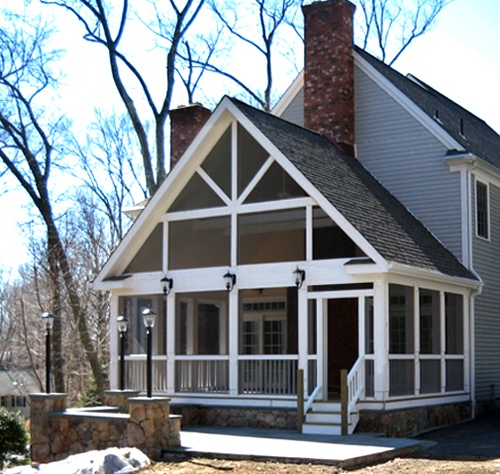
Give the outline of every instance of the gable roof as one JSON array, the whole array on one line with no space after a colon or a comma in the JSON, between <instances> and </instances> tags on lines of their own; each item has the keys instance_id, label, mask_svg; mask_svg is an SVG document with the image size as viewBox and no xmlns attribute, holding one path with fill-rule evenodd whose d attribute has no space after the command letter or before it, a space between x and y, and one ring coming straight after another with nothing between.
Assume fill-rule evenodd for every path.
<instances>
[{"instance_id":1,"label":"gable roof","mask_svg":"<svg viewBox=\"0 0 500 474\"><path fill-rule=\"evenodd\" d=\"M255 125L363 236L387 261L436 272L450 276L476 280L478 279L457 260L455 256L447 249L391 194L367 171L357 159L346 155L333 143L323 136L247 105L235 99L231 99L232 103Z\"/></svg>"},{"instance_id":2,"label":"gable roof","mask_svg":"<svg viewBox=\"0 0 500 474\"><path fill-rule=\"evenodd\" d=\"M411 74L405 76L358 47L354 46L354 50L360 55L373 67L421 109L466 150L495 167L500 169L500 136L484 121L451 100Z\"/></svg>"}]
</instances>

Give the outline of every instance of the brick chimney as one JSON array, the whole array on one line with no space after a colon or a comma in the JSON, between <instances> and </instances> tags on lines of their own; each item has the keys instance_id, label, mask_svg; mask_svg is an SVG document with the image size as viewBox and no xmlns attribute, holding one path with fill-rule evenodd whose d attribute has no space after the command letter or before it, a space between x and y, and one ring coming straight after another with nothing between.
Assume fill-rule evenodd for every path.
<instances>
[{"instance_id":1,"label":"brick chimney","mask_svg":"<svg viewBox=\"0 0 500 474\"><path fill-rule=\"evenodd\" d=\"M176 109L170 111L170 117L171 127L170 131L171 137L171 169L172 169L206 122L210 116L211 111L199 104L192 104L188 106L182 106Z\"/></svg>"},{"instance_id":2,"label":"brick chimney","mask_svg":"<svg viewBox=\"0 0 500 474\"><path fill-rule=\"evenodd\" d=\"M317 1L303 7L305 22L305 69L304 104L304 123L305 127L325 135L335 141L344 152L354 156L354 70L353 47L353 19L355 6L347 0L328 0L326 1Z\"/></svg>"}]
</instances>

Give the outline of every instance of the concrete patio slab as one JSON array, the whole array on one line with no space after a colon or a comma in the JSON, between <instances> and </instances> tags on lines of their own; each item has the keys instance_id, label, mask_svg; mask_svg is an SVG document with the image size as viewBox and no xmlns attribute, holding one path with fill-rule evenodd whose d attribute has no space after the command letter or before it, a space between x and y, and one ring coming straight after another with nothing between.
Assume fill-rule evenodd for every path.
<instances>
[{"instance_id":1,"label":"concrete patio slab","mask_svg":"<svg viewBox=\"0 0 500 474\"><path fill-rule=\"evenodd\" d=\"M357 465L380 462L409 454L420 449L420 444L417 440L388 438L365 434L346 436L309 435L300 434L295 431L248 428L192 427L184 429L181 433L181 446L166 449L164 454L173 453L181 453L198 456L206 456L233 459L239 459L268 460L286 462L330 464L341 467L349 467Z\"/></svg>"}]
</instances>

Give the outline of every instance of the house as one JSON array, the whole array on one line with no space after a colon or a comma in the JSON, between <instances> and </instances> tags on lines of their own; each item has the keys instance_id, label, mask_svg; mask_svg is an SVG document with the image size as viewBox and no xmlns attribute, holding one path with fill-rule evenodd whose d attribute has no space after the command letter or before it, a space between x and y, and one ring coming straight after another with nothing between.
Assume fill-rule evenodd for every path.
<instances>
[{"instance_id":1,"label":"house","mask_svg":"<svg viewBox=\"0 0 500 474\"><path fill-rule=\"evenodd\" d=\"M353 5L346 0L332 0L305 5L305 68L270 115L227 96L209 116L199 105L172 112L173 155L179 158L163 185L144 208L136 209L136 222L96 279L95 288L111 291L112 334L116 333L116 316L125 315L129 321L126 373L128 388L145 388L145 331L140 315L146 307L158 314L153 334L153 392L168 396L188 423L240 424L292 427L297 415L297 372L303 370L306 416L303 432L338 433L341 370L347 370L349 429L384 431L392 435L405 435L468 418L497 397L500 324L498 299L500 279L495 267L500 245L500 137L485 123L413 76L405 77L352 44ZM116 387L118 379L118 336L111 345L111 381Z\"/></svg>"},{"instance_id":2,"label":"house","mask_svg":"<svg viewBox=\"0 0 500 474\"><path fill-rule=\"evenodd\" d=\"M39 391L39 384L32 369L14 367L0 366L0 406L19 413L27 420L30 416L30 406L28 394Z\"/></svg>"}]
</instances>

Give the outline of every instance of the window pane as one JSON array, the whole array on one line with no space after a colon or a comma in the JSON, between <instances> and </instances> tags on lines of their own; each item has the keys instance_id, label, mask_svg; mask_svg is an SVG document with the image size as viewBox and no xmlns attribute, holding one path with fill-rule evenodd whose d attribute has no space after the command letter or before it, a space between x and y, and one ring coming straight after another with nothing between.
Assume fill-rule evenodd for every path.
<instances>
[{"instance_id":1,"label":"window pane","mask_svg":"<svg viewBox=\"0 0 500 474\"><path fill-rule=\"evenodd\" d=\"M313 259L348 258L348 257L363 256L363 253L356 245L329 217L321 208L316 207L313 211Z\"/></svg>"},{"instance_id":2,"label":"window pane","mask_svg":"<svg viewBox=\"0 0 500 474\"><path fill-rule=\"evenodd\" d=\"M270 155L260 145L239 123L238 126L238 196L242 193Z\"/></svg>"},{"instance_id":3,"label":"window pane","mask_svg":"<svg viewBox=\"0 0 500 474\"><path fill-rule=\"evenodd\" d=\"M220 355L227 354L228 348L228 316L227 312L228 304L228 295L226 291L214 292L185 293L176 295L176 354L183 355Z\"/></svg>"},{"instance_id":4,"label":"window pane","mask_svg":"<svg viewBox=\"0 0 500 474\"><path fill-rule=\"evenodd\" d=\"M446 360L446 392L455 391L462 391L464 388L464 360Z\"/></svg>"},{"instance_id":5,"label":"window pane","mask_svg":"<svg viewBox=\"0 0 500 474\"><path fill-rule=\"evenodd\" d=\"M410 354L414 353L414 345L413 288L405 286L390 284L389 289L389 339L390 353L395 354Z\"/></svg>"},{"instance_id":6,"label":"window pane","mask_svg":"<svg viewBox=\"0 0 500 474\"><path fill-rule=\"evenodd\" d=\"M169 269L200 268L205 267L229 265L230 259L230 220L229 216L220 217L169 222Z\"/></svg>"},{"instance_id":7,"label":"window pane","mask_svg":"<svg viewBox=\"0 0 500 474\"><path fill-rule=\"evenodd\" d=\"M135 273L146 272L161 271L162 267L163 243L163 224L158 224L129 264L124 273Z\"/></svg>"},{"instance_id":8,"label":"window pane","mask_svg":"<svg viewBox=\"0 0 500 474\"><path fill-rule=\"evenodd\" d=\"M278 163L274 162L254 188L245 202L251 203L276 200L280 200L308 196L303 190L286 172Z\"/></svg>"},{"instance_id":9,"label":"window pane","mask_svg":"<svg viewBox=\"0 0 500 474\"><path fill-rule=\"evenodd\" d=\"M423 354L440 354L440 313L439 292L423 289L419 291L420 307L420 352Z\"/></svg>"},{"instance_id":10,"label":"window pane","mask_svg":"<svg viewBox=\"0 0 500 474\"><path fill-rule=\"evenodd\" d=\"M239 264L251 264L301 260L305 260L305 230L306 226L305 209L298 209L274 212L240 215L238 219Z\"/></svg>"},{"instance_id":11,"label":"window pane","mask_svg":"<svg viewBox=\"0 0 500 474\"><path fill-rule=\"evenodd\" d=\"M445 309L446 313L445 317L446 331L446 354L463 354L464 350L464 333L463 310L463 299L462 295L447 293L445 295Z\"/></svg>"},{"instance_id":12,"label":"window pane","mask_svg":"<svg viewBox=\"0 0 500 474\"><path fill-rule=\"evenodd\" d=\"M365 354L374 354L374 316L373 297L367 297L365 300Z\"/></svg>"},{"instance_id":13,"label":"window pane","mask_svg":"<svg viewBox=\"0 0 500 474\"><path fill-rule=\"evenodd\" d=\"M420 360L420 385L421 383L420 391L422 394L431 393L439 393L441 390L441 360Z\"/></svg>"},{"instance_id":14,"label":"window pane","mask_svg":"<svg viewBox=\"0 0 500 474\"><path fill-rule=\"evenodd\" d=\"M168 212L174 212L217 207L221 207L226 205L210 187L200 175L196 173L184 188L171 206Z\"/></svg>"},{"instance_id":15,"label":"window pane","mask_svg":"<svg viewBox=\"0 0 500 474\"><path fill-rule=\"evenodd\" d=\"M390 387L389 392L390 396L414 395L414 360L390 360L389 371L390 369Z\"/></svg>"},{"instance_id":16,"label":"window pane","mask_svg":"<svg viewBox=\"0 0 500 474\"><path fill-rule=\"evenodd\" d=\"M485 238L489 238L488 231L488 188L486 184L480 182L476 182L476 205L477 235Z\"/></svg>"},{"instance_id":17,"label":"window pane","mask_svg":"<svg viewBox=\"0 0 500 474\"><path fill-rule=\"evenodd\" d=\"M227 195L229 198L231 195L231 127L230 125L218 142L204 160L201 167Z\"/></svg>"}]
</instances>

